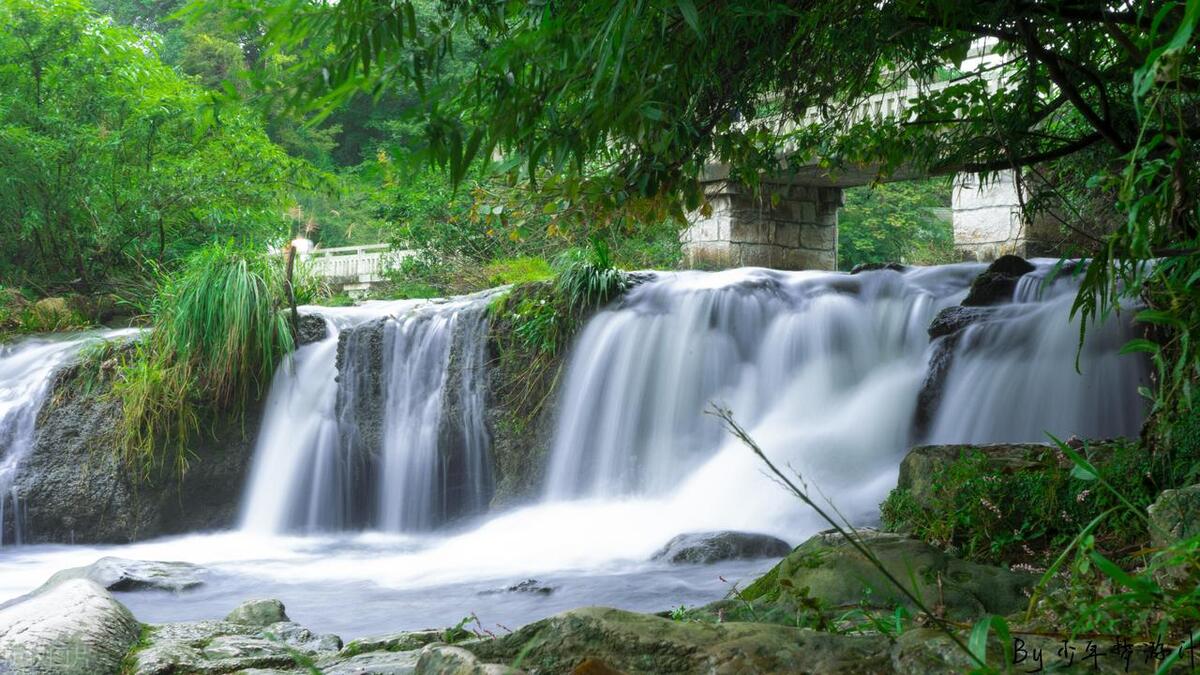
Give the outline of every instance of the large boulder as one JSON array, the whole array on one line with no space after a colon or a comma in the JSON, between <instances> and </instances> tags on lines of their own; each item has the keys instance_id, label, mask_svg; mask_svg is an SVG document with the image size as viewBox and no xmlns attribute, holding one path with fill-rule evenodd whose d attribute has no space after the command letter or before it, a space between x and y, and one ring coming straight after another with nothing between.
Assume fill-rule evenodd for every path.
<instances>
[{"instance_id":1,"label":"large boulder","mask_svg":"<svg viewBox=\"0 0 1200 675\"><path fill-rule=\"evenodd\" d=\"M986 306L1011 302L1019 279L1024 275L1037 269L1033 265L1019 256L1005 254L996 260L973 281L968 295L961 304L965 306Z\"/></svg>"},{"instance_id":2,"label":"large boulder","mask_svg":"<svg viewBox=\"0 0 1200 675\"><path fill-rule=\"evenodd\" d=\"M415 669L416 675L524 675L524 671L505 665L493 663L484 663L468 650L450 645L432 644L422 648Z\"/></svg>"},{"instance_id":3,"label":"large boulder","mask_svg":"<svg viewBox=\"0 0 1200 675\"><path fill-rule=\"evenodd\" d=\"M592 607L573 610L532 624L497 639L470 642L459 644L485 662L514 664L531 673L661 673L888 672L890 659L888 640L880 636L848 636L774 624L685 622L609 608Z\"/></svg>"},{"instance_id":4,"label":"large boulder","mask_svg":"<svg viewBox=\"0 0 1200 675\"><path fill-rule=\"evenodd\" d=\"M900 604L915 612L915 603L890 580L850 542L834 531L816 535L798 547L774 568L743 591L740 598L766 608L811 607L814 603L824 611L863 606L887 612ZM956 620L972 620L984 614L1006 615L1024 607L1027 600L1025 593L1037 580L1030 575L1015 573L1002 568L970 563L951 557L923 542L899 534L860 530L858 534L864 544L894 579L898 580L930 609Z\"/></svg>"},{"instance_id":5,"label":"large boulder","mask_svg":"<svg viewBox=\"0 0 1200 675\"><path fill-rule=\"evenodd\" d=\"M662 560L673 563L712 563L726 560L741 559L775 558L787 555L793 549L788 543L780 539L769 535L734 531L718 531L681 534L673 538L661 549L652 556L652 560Z\"/></svg>"},{"instance_id":6,"label":"large boulder","mask_svg":"<svg viewBox=\"0 0 1200 675\"><path fill-rule=\"evenodd\" d=\"M253 431L260 427L261 402L253 402L244 409L244 418L234 424L228 419L201 419L201 430L189 444L189 449L204 460L192 463L182 480L170 463L145 480L138 480L115 452L122 412L120 401L111 395L108 381L94 382L77 368L66 368L56 375L51 392L39 415L33 449L23 463L13 486L21 502L23 540L27 543L121 543L169 534L228 528L236 523L242 488L254 447Z\"/></svg>"},{"instance_id":7,"label":"large boulder","mask_svg":"<svg viewBox=\"0 0 1200 675\"><path fill-rule=\"evenodd\" d=\"M140 627L130 612L102 587L90 580L79 578L45 586L33 593L0 606L0 673L20 673L24 675L98 675L117 673L126 654L138 640Z\"/></svg>"}]
</instances>

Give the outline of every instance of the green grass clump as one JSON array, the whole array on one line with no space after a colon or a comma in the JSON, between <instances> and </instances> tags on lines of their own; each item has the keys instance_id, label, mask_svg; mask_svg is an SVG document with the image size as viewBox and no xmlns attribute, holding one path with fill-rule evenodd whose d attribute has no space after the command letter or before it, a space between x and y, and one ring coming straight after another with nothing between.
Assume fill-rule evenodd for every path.
<instances>
[{"instance_id":1,"label":"green grass clump","mask_svg":"<svg viewBox=\"0 0 1200 675\"><path fill-rule=\"evenodd\" d=\"M489 286L497 286L521 283L529 283L548 279L554 277L554 268L542 257L518 257L501 259L490 262L485 266L484 271Z\"/></svg>"},{"instance_id":2,"label":"green grass clump","mask_svg":"<svg viewBox=\"0 0 1200 675\"><path fill-rule=\"evenodd\" d=\"M198 431L200 418L209 410L232 410L238 415L246 402L266 391L277 363L295 344L287 313L281 303L283 283L281 267L262 254L236 248L231 244L214 244L193 253L178 271L163 278L151 311L152 333L121 366L111 391L122 403L119 450L122 458L144 478L159 466L170 463L180 474L188 468L188 440Z\"/></svg>"}]
</instances>

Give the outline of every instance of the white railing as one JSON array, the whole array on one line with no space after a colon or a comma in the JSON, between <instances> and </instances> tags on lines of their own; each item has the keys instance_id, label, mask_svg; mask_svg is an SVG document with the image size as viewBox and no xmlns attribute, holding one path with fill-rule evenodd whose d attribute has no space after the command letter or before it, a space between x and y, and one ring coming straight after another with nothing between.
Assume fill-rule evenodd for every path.
<instances>
[{"instance_id":1,"label":"white railing","mask_svg":"<svg viewBox=\"0 0 1200 675\"><path fill-rule=\"evenodd\" d=\"M414 254L412 250L394 250L387 244L373 244L369 245L316 249L300 257L317 276L336 279L356 280L365 283L383 280L385 272L396 269L404 258Z\"/></svg>"}]
</instances>

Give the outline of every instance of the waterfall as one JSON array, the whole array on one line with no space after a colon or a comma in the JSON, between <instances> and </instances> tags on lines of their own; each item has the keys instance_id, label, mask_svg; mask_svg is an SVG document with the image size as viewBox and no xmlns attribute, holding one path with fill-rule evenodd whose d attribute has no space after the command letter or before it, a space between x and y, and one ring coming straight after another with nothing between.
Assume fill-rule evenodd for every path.
<instances>
[{"instance_id":1,"label":"waterfall","mask_svg":"<svg viewBox=\"0 0 1200 675\"><path fill-rule=\"evenodd\" d=\"M257 446L242 516L242 528L262 532L309 532L372 528L395 532L428 530L447 521L482 510L491 499L489 440L484 420L487 308L490 293L446 302L408 301L370 304L353 309L304 308L326 319L328 331L324 340L299 348L274 378Z\"/></svg>"},{"instance_id":2,"label":"waterfall","mask_svg":"<svg viewBox=\"0 0 1200 675\"><path fill-rule=\"evenodd\" d=\"M0 345L0 544L4 543L5 522L10 524L15 544L21 544L22 522L19 499L14 485L23 462L33 449L37 417L50 391L54 375L58 369L69 362L86 346L97 341L136 334L137 330L115 330L111 331L85 332L52 338L40 336Z\"/></svg>"},{"instance_id":3,"label":"waterfall","mask_svg":"<svg viewBox=\"0 0 1200 675\"><path fill-rule=\"evenodd\" d=\"M704 411L713 402L729 408L775 461L797 470L850 511L869 518L883 493L871 485L888 485L905 450L912 444L914 410L934 346L925 331L939 310L960 303L982 264L962 264L902 271L881 270L854 275L745 269L714 273L661 273L591 320L572 351L562 392L546 487L549 499L668 495L673 502L750 522L774 511L756 491L758 465ZM1136 435L1143 413L1135 391L1144 369L1138 357L1116 355L1129 333L1127 314L1090 329L1080 362L1083 376L1073 372L1079 326L1067 318L1076 283L1066 278L1042 285L1050 261L1039 261L1039 269L1014 292L1014 304L998 306L983 322L966 328L954 349L928 440L938 443L1048 441L1047 433L1093 437Z\"/></svg>"}]
</instances>

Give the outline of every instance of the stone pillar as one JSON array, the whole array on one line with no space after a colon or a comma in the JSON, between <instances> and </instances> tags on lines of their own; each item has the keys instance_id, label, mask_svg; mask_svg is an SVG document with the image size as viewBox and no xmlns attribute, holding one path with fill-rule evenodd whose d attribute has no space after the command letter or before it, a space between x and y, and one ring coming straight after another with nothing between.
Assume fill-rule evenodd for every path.
<instances>
[{"instance_id":1,"label":"stone pillar","mask_svg":"<svg viewBox=\"0 0 1200 675\"><path fill-rule=\"evenodd\" d=\"M1005 171L992 176L985 183L976 175L962 174L955 177L952 198L954 241L956 250L963 260L991 261L1005 254L1026 255L1026 230L1021 217L1020 202L1012 173Z\"/></svg>"},{"instance_id":2,"label":"stone pillar","mask_svg":"<svg viewBox=\"0 0 1200 675\"><path fill-rule=\"evenodd\" d=\"M785 184L765 184L757 195L732 180L717 180L706 184L705 188L710 214L699 211L689 214L689 226L682 235L685 265L698 269L721 269L746 266L756 266L787 270L835 270L837 262L837 212L842 203L841 188Z\"/></svg>"}]
</instances>

